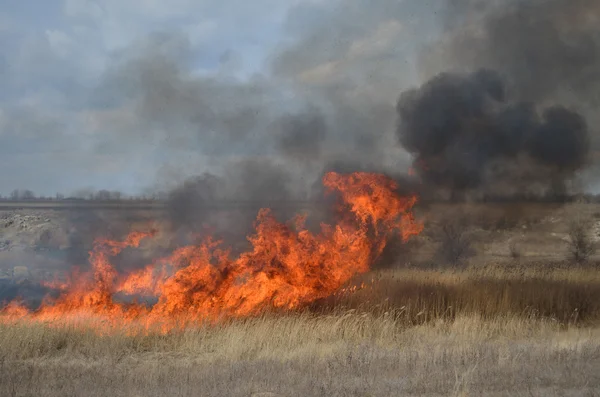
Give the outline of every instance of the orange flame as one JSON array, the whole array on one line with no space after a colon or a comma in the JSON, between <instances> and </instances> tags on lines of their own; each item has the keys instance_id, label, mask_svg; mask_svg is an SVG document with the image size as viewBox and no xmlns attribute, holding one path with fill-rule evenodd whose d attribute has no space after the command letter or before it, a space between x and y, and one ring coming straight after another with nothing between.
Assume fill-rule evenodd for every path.
<instances>
[{"instance_id":1,"label":"orange flame","mask_svg":"<svg viewBox=\"0 0 600 397\"><path fill-rule=\"evenodd\" d=\"M215 241L209 239L200 245L181 247L171 254L140 270L129 274L119 274L109 260L127 247L138 247L142 239L151 237L156 233L132 233L122 242L98 238L90 255L91 273L72 274L56 299L47 298L38 309L32 312L13 302L2 311L3 319L20 319L62 324L66 322L97 320L99 333L130 325L142 330L157 329L165 332L208 321L253 315L270 308L290 310L335 293L356 274L366 272L385 247L387 241L397 232L404 241L421 232L422 224L414 220L411 210L417 197L401 197L396 194L397 184L383 175L364 173L345 175L329 173L322 179L325 187L340 194L345 217L335 226L321 224L321 233L313 234L304 227L304 217L298 215L292 225L279 224L268 209L261 210L257 217L254 234L248 237L251 249L234 258ZM122 303L114 299L119 294L152 296L158 301L152 306L136 303Z\"/></svg>"}]
</instances>

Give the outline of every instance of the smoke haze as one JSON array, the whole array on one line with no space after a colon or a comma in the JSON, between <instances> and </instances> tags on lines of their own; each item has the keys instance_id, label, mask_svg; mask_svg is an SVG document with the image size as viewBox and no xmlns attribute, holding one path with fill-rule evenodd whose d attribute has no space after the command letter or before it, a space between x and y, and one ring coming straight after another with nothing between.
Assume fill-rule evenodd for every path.
<instances>
[{"instance_id":1,"label":"smoke haze","mask_svg":"<svg viewBox=\"0 0 600 397\"><path fill-rule=\"evenodd\" d=\"M125 36L130 39L108 52L102 67L96 68L94 84L84 84L84 76L63 85L65 96L48 102L59 108L40 111L40 100L2 107L2 147L20 147L19 158L10 163L16 171L3 176L2 185L10 189L20 187L50 193L88 186L131 193L165 191L186 209L183 193L207 174L214 176L210 193L237 200L305 200L318 195L319 178L327 169L372 170L396 176L407 172L412 163L422 179L421 190L440 189L485 192L530 184L536 192L567 185L593 168L596 136L600 49L599 28L600 8L594 0L460 1L385 1L348 0L331 2L297 1L278 6L268 1L257 3L251 11L242 6L217 16L224 22L245 12L254 22L238 26L265 42L257 62L242 46L248 43L241 37L226 45L223 31L214 48L200 39L200 31L164 26ZM260 36L259 20L278 28ZM56 45L67 41L56 32L47 36ZM265 6L273 9L272 19L266 19ZM146 16L153 19L163 11L156 10ZM177 8L176 15L184 15L186 10ZM205 34L216 28L208 23ZM190 197L199 196L195 186ZM595 181L587 180L589 190Z\"/></svg>"}]
</instances>

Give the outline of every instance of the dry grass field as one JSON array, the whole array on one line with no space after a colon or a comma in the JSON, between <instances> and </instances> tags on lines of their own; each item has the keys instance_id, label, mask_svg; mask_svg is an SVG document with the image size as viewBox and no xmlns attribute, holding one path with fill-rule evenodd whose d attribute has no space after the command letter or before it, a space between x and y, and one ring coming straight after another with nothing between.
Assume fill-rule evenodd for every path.
<instances>
[{"instance_id":1,"label":"dry grass field","mask_svg":"<svg viewBox=\"0 0 600 397\"><path fill-rule=\"evenodd\" d=\"M525 204L471 205L438 204L418 209L418 216L425 221L425 231L406 245L397 247L372 271L357 278L342 292L296 312L273 313L165 334L129 334L126 329L100 336L91 322L88 328L52 328L41 323L0 323L0 396L121 396L125 397L184 396L419 396L600 396L600 251L589 249L587 260L576 263L572 254L572 221L584 219L584 248L594 248L600 244L600 205ZM6 244L0 247L0 270L8 277L35 277L50 269L48 263L60 262L72 241L69 219L51 211L30 214L26 211L7 214L1 231ZM76 249L89 249L84 243Z\"/></svg>"},{"instance_id":2,"label":"dry grass field","mask_svg":"<svg viewBox=\"0 0 600 397\"><path fill-rule=\"evenodd\" d=\"M369 273L355 283L361 286L296 313L272 314L164 335L129 335L119 333L101 336L91 330L49 328L42 325L22 324L0 325L0 396L132 396L394 396L398 395L461 396L600 396L600 272L592 266L493 265L455 270L405 268Z\"/></svg>"}]
</instances>

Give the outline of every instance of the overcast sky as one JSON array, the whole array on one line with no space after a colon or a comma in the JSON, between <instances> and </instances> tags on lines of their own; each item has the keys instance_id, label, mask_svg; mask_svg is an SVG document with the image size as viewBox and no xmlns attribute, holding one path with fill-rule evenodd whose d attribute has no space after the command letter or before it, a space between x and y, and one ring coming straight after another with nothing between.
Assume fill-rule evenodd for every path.
<instances>
[{"instance_id":1,"label":"overcast sky","mask_svg":"<svg viewBox=\"0 0 600 397\"><path fill-rule=\"evenodd\" d=\"M330 164L350 164L369 169L407 169L412 158L397 144L395 106L400 93L449 68L477 67L482 54L489 58L488 51L470 51L470 47L454 48L452 28L478 38L477 17L503 1L461 0L253 0L0 0L0 170L0 194L6 194L16 188L28 188L40 194L70 193L83 188L120 190L133 195L151 189L169 189L190 176L227 169L230 163L252 161L252 168L284 166L300 175L317 174ZM593 0L576 0L582 10L592 10ZM561 6L572 2L551 0Z\"/></svg>"},{"instance_id":2,"label":"overcast sky","mask_svg":"<svg viewBox=\"0 0 600 397\"><path fill-rule=\"evenodd\" d=\"M81 187L111 188L134 192L150 184L158 165L152 155L156 146L143 141L125 142L121 148L114 146L116 128L128 128L122 123L131 122L130 128L137 128L134 112L127 112L126 104L110 103L120 98L104 98L98 101L98 88L120 53L157 32L180 35L190 48L190 67L199 73L214 72L229 61L231 69L241 74L250 73L259 69L265 54L281 38L281 27L291 2L277 0L263 1L260 12L247 1L195 1L175 0L170 2L121 0L0 0L0 166L4 172L0 176L0 191L6 193L14 188L29 188L41 193L68 192ZM226 2L231 8L223 7Z\"/></svg>"},{"instance_id":3,"label":"overcast sky","mask_svg":"<svg viewBox=\"0 0 600 397\"><path fill-rule=\"evenodd\" d=\"M133 194L171 179L202 173L231 158L274 155L263 143L273 113L291 112L309 103L310 90L336 85L349 92L362 84L366 95L374 87L380 87L391 110L400 87L415 78L412 54L418 38L409 34L415 28L416 14L433 16L433 10L399 1L384 1L372 8L367 1L279 0L170 0L0 0L0 169L0 193L6 194L15 188L29 188L40 194L69 193L81 188L116 189ZM388 63L368 65L384 54ZM239 112L253 115L254 124L239 116ZM257 130L243 136L238 129ZM393 85L383 80L393 74ZM175 92L164 92L175 85Z\"/></svg>"}]
</instances>

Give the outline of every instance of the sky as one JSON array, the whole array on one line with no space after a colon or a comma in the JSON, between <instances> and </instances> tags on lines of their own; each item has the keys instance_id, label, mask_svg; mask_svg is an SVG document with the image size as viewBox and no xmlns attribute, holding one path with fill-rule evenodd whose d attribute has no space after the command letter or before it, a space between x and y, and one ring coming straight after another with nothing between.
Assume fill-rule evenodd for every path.
<instances>
[{"instance_id":1,"label":"sky","mask_svg":"<svg viewBox=\"0 0 600 397\"><path fill-rule=\"evenodd\" d=\"M6 195L14 189L30 189L42 195L67 194L87 189L110 189L132 194L172 189L190 177L206 173L243 174L231 168L233 164L246 169L286 169L301 184L312 185L315 176L328 167L380 170L407 170L413 158L398 144L396 102L403 91L421 84L444 70L477 67L479 58L500 66L488 48L464 46L463 35L479 41L478 15L508 2L475 0L259 0L45 0L0 0L0 170L0 194ZM556 4L556 15L583 16L577 10L598 11L592 0L547 0L548 4ZM596 58L587 57L572 70L595 69ZM591 31L596 31L594 19L588 19Z\"/></svg>"},{"instance_id":2,"label":"sky","mask_svg":"<svg viewBox=\"0 0 600 397\"><path fill-rule=\"evenodd\" d=\"M230 85L246 84L250 80L267 80L274 54L304 32L305 24L319 24L320 8L332 9L318 0L262 0L251 2L240 0L176 0L169 2L150 0L0 0L0 166L4 171L0 176L0 193L6 194L16 188L32 189L40 194L68 193L81 188L110 189L136 193L154 185L163 174L179 173L181 177L201 172L217 161L212 157L243 156L245 152L238 147L229 151L210 148L200 151L181 145L162 144L169 139L170 132L144 134L143 129L180 129L179 125L146 125L134 99L115 87L117 77L136 57L149 59L154 51L176 62L185 69L186 79L208 79L230 81ZM294 22L289 18L293 10L299 15ZM256 83L257 90L266 90L263 83ZM295 94L288 95L291 103Z\"/></svg>"},{"instance_id":3,"label":"sky","mask_svg":"<svg viewBox=\"0 0 600 397\"><path fill-rule=\"evenodd\" d=\"M97 92L107 71L118 57L132 46L158 33L178 35L188 42L191 68L198 73L209 73L228 68L242 76L258 71L267 51L274 46L280 36L287 10L295 4L288 1L265 1L257 8L244 1L193 1L177 0L170 2L149 1L25 0L0 0L0 166L4 171L0 177L0 192L6 193L15 188L28 188L40 193L69 192L82 187L107 188L135 192L150 184L157 166L145 158L153 153L152 147L111 147L102 136L115 134L114 125L124 121L105 119L136 117L123 109L109 103L113 98L102 101L97 99Z\"/></svg>"},{"instance_id":4,"label":"sky","mask_svg":"<svg viewBox=\"0 0 600 397\"><path fill-rule=\"evenodd\" d=\"M227 159L249 156L272 156L274 151L264 148L265 131L256 132L262 139L238 138L240 126L224 139L222 115L228 113L227 125L235 122L238 112L259 113L264 120L246 128L260 129L274 117L265 113L285 113L304 106L315 87L340 84L345 72L353 79L374 78L373 71L351 70L354 62L367 62L371 52L385 52L399 36L404 34L413 11L410 4L400 12L395 1L385 1L361 22L352 24L368 4L363 1L285 0L200 0L175 0L168 2L153 0L0 0L0 169L0 193L7 194L15 188L30 189L39 194L70 193L83 188L119 190L133 195L173 179L178 180L213 169ZM161 103L161 95L173 99L180 108L175 110ZM207 101L206 108L218 115L211 118L198 109L198 102ZM393 43L408 54L414 40ZM158 92L161 86L181 85L175 93ZM415 72L405 59L405 70L394 71L407 77ZM204 100L207 91L217 98ZM393 102L396 91L385 99ZM384 18L386 8L394 14ZM315 47L308 52L302 45ZM325 35L316 42L314 35Z\"/></svg>"}]
</instances>

